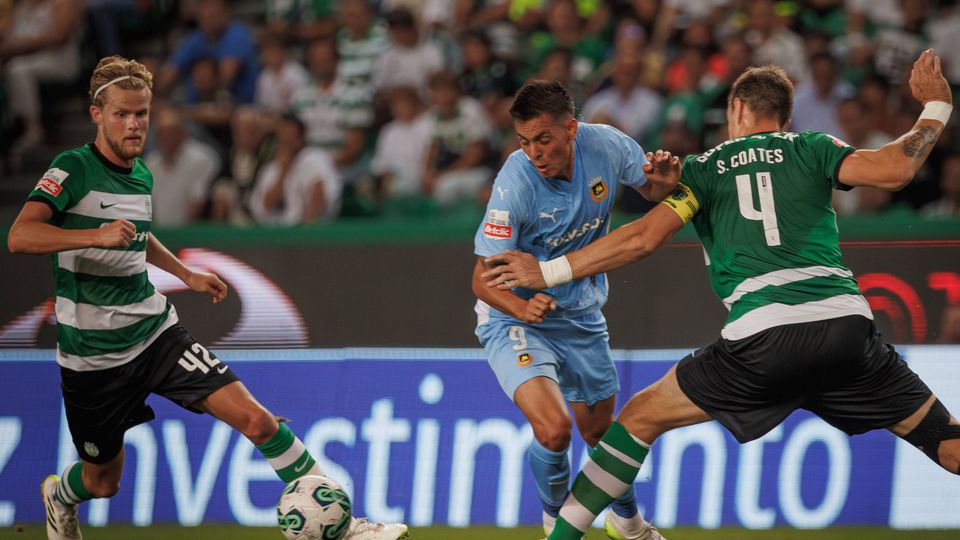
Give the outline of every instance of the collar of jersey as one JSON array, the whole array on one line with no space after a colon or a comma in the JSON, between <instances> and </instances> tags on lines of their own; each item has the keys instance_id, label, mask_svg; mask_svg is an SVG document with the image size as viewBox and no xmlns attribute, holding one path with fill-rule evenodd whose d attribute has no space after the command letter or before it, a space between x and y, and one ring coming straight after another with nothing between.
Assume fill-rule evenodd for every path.
<instances>
[{"instance_id":1,"label":"collar of jersey","mask_svg":"<svg viewBox=\"0 0 960 540\"><path fill-rule=\"evenodd\" d=\"M133 169L132 167L122 167L112 162L105 156L101 153L94 143L88 143L88 146L99 161L112 171L122 174L127 175L131 174Z\"/></svg>"}]
</instances>

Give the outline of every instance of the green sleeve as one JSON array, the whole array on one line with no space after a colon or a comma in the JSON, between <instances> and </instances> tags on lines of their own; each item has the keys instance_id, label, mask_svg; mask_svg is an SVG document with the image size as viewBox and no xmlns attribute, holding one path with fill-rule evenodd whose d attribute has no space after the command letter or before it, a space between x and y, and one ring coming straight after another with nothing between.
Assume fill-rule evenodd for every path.
<instances>
[{"instance_id":1,"label":"green sleeve","mask_svg":"<svg viewBox=\"0 0 960 540\"><path fill-rule=\"evenodd\" d=\"M691 190L702 208L705 203L706 205L709 198L708 185L704 178L704 165L697 160L702 157L699 155L688 155L683 162L681 172L681 182Z\"/></svg>"},{"instance_id":2,"label":"green sleeve","mask_svg":"<svg viewBox=\"0 0 960 540\"><path fill-rule=\"evenodd\" d=\"M49 168L43 175L29 195L28 200L38 201L46 203L59 212L63 212L76 204L86 193L86 183L84 179L84 167L80 158L70 153L64 153L56 157Z\"/></svg>"},{"instance_id":3,"label":"green sleeve","mask_svg":"<svg viewBox=\"0 0 960 540\"><path fill-rule=\"evenodd\" d=\"M839 169L845 158L856 149L840 139L825 133L810 131L806 131L799 134L803 141L801 146L803 153L802 158L805 163L812 167L836 189L848 190L852 188L840 183L838 177Z\"/></svg>"}]
</instances>

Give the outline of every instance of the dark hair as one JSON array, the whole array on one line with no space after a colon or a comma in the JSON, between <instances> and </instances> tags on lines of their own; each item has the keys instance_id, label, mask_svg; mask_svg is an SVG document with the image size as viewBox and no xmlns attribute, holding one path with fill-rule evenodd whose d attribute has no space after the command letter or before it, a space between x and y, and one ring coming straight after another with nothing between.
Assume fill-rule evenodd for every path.
<instances>
[{"instance_id":1,"label":"dark hair","mask_svg":"<svg viewBox=\"0 0 960 540\"><path fill-rule=\"evenodd\" d=\"M459 92L461 90L458 77L454 73L445 70L441 70L430 75L428 79L428 89L435 90L439 88L448 88L453 89Z\"/></svg>"},{"instance_id":2,"label":"dark hair","mask_svg":"<svg viewBox=\"0 0 960 540\"><path fill-rule=\"evenodd\" d=\"M332 38L322 37L313 39L307 43L305 51L308 51L314 47L319 46L324 46L329 47L333 51L334 57L338 62L340 59L340 53L336 41Z\"/></svg>"},{"instance_id":3,"label":"dark hair","mask_svg":"<svg viewBox=\"0 0 960 540\"><path fill-rule=\"evenodd\" d=\"M408 9L400 7L391 11L384 17L389 27L416 28L416 22L412 13Z\"/></svg>"},{"instance_id":4,"label":"dark hair","mask_svg":"<svg viewBox=\"0 0 960 540\"><path fill-rule=\"evenodd\" d=\"M460 42L465 43L469 41L475 41L480 43L488 50L492 48L492 42L488 34L483 30L479 28L472 28L464 31L461 35Z\"/></svg>"},{"instance_id":5,"label":"dark hair","mask_svg":"<svg viewBox=\"0 0 960 540\"><path fill-rule=\"evenodd\" d=\"M742 100L751 111L759 117L777 119L781 126L786 125L792 114L794 86L782 68L772 65L759 67L752 67L746 70L736 79L729 93L728 103L732 103L735 98Z\"/></svg>"},{"instance_id":6,"label":"dark hair","mask_svg":"<svg viewBox=\"0 0 960 540\"><path fill-rule=\"evenodd\" d=\"M280 115L279 120L280 123L290 123L295 124L298 129L300 137L305 140L306 134L306 126L302 120L297 116L290 112L285 112Z\"/></svg>"},{"instance_id":7,"label":"dark hair","mask_svg":"<svg viewBox=\"0 0 960 540\"><path fill-rule=\"evenodd\" d=\"M829 52L825 51L821 51L814 54L810 57L809 63L811 66L815 63L821 61L826 61L830 63L834 68L838 68L838 61L836 57Z\"/></svg>"},{"instance_id":8,"label":"dark hair","mask_svg":"<svg viewBox=\"0 0 960 540\"><path fill-rule=\"evenodd\" d=\"M573 117L575 113L574 101L569 91L561 83L551 80L529 80L517 92L510 110L511 116L516 120L527 121L544 114L549 114L555 117Z\"/></svg>"}]
</instances>

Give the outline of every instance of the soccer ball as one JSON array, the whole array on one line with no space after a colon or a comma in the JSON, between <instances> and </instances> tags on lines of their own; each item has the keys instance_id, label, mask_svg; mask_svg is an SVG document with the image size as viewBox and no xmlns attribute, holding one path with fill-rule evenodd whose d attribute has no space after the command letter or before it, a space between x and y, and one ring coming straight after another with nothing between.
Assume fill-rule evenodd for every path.
<instances>
[{"instance_id":1,"label":"soccer ball","mask_svg":"<svg viewBox=\"0 0 960 540\"><path fill-rule=\"evenodd\" d=\"M278 522L284 536L291 540L339 540L344 537L349 528L351 517L351 502L339 484L330 479L322 476L304 476L288 484L280 496L277 507Z\"/></svg>"}]
</instances>

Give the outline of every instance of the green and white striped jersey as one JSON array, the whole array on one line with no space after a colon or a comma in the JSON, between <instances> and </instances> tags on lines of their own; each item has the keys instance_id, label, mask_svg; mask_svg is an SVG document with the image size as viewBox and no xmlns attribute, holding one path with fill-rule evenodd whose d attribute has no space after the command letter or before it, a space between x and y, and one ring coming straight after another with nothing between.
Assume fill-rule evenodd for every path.
<instances>
[{"instance_id":1,"label":"green and white striped jersey","mask_svg":"<svg viewBox=\"0 0 960 540\"><path fill-rule=\"evenodd\" d=\"M91 144L59 154L30 195L29 200L45 202L55 211L51 223L64 229L93 229L124 218L137 226L133 242L126 248L89 248L59 252L52 255L54 266L58 344L57 362L62 366L77 371L101 370L125 364L137 356L164 330L177 322L175 308L149 283L146 265L146 252L152 212L151 203L152 175L138 157L131 169L122 168L110 162Z\"/></svg>"},{"instance_id":2,"label":"green and white striped jersey","mask_svg":"<svg viewBox=\"0 0 960 540\"><path fill-rule=\"evenodd\" d=\"M683 208L690 215L705 249L712 288L730 311L721 335L727 339L741 339L773 326L829 319L854 314L872 318L872 314L851 271L844 266L840 250L836 216L831 203L833 189L850 189L837 181L837 174L841 163L854 149L839 139L823 133L806 131L798 134L785 132L762 133L730 140L700 155L689 156L684 162L681 177L682 187L664 202L684 217Z\"/></svg>"}]
</instances>

